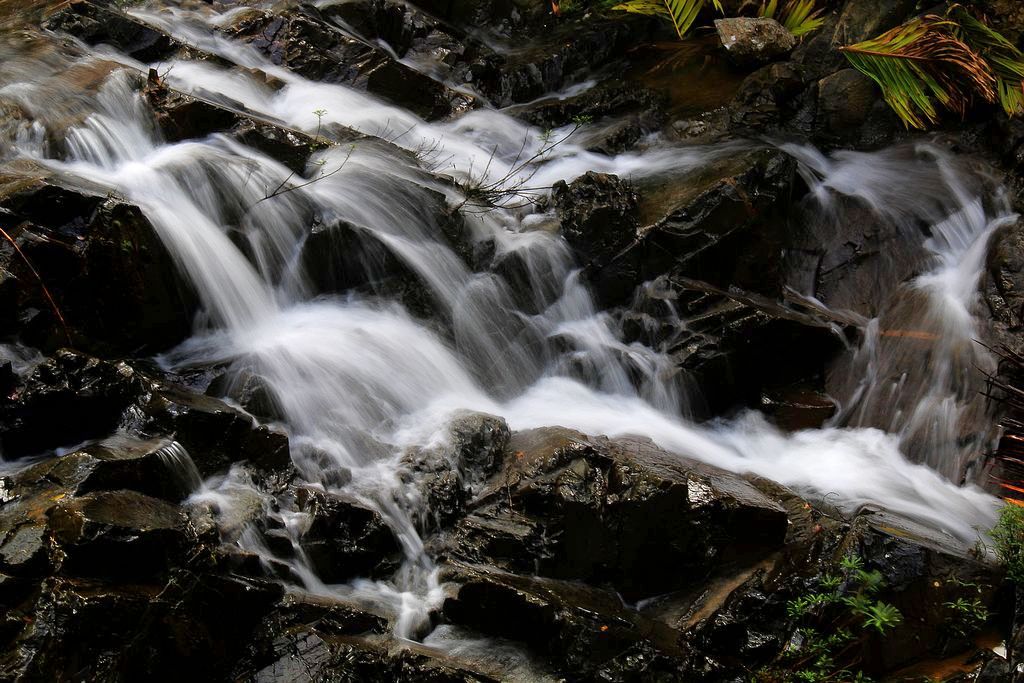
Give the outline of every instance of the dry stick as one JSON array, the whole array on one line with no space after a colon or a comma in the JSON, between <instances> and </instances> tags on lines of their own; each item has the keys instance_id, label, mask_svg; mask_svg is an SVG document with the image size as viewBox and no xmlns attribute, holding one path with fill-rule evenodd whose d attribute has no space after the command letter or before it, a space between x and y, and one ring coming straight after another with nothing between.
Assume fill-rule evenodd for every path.
<instances>
[{"instance_id":1,"label":"dry stick","mask_svg":"<svg viewBox=\"0 0 1024 683\"><path fill-rule=\"evenodd\" d=\"M37 280L44 294L63 329L68 345L72 344L71 336L65 320L60 310L42 278L29 259L16 242L3 228L0 228L0 235L10 243L30 271Z\"/></svg>"}]
</instances>

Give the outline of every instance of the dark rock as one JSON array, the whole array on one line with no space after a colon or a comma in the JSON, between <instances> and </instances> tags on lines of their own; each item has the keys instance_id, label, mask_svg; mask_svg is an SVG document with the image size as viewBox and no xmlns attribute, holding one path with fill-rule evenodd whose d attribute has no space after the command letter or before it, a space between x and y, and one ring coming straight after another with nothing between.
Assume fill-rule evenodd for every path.
<instances>
[{"instance_id":1,"label":"dark rock","mask_svg":"<svg viewBox=\"0 0 1024 683\"><path fill-rule=\"evenodd\" d=\"M623 53L650 38L657 24L644 17L631 16L605 18L562 26L546 33L539 42L534 34L526 40L527 48L503 54L481 54L469 64L466 80L498 107L532 101L571 84L584 81L603 66L613 67L622 57ZM535 9L541 6L530 5Z\"/></svg>"},{"instance_id":2,"label":"dark rock","mask_svg":"<svg viewBox=\"0 0 1024 683\"><path fill-rule=\"evenodd\" d=\"M313 6L307 6L279 15L266 12L247 13L225 30L233 37L248 43L265 54L274 63L292 70L311 80L348 84L360 88L408 109L425 118L432 119L443 118L458 109L466 109L469 105L466 97L448 89L444 85L393 59L383 50L346 35L322 19Z\"/></svg>"},{"instance_id":3,"label":"dark rock","mask_svg":"<svg viewBox=\"0 0 1024 683\"><path fill-rule=\"evenodd\" d=\"M677 180L660 187L644 188L641 203L642 218L653 221L640 230L640 241L621 258L635 259L640 269L638 283L652 280L665 273L705 282L723 289L737 288L773 297L781 296L780 268L783 246L788 228L788 208L791 200L795 163L787 154L774 150L756 150L712 161L694 177L681 182Z\"/></svg>"},{"instance_id":4,"label":"dark rock","mask_svg":"<svg viewBox=\"0 0 1024 683\"><path fill-rule=\"evenodd\" d=\"M144 441L123 436L116 436L63 457L80 459L81 463L75 463L75 467L80 469L84 477L75 492L81 494L95 491L130 490L177 504L194 492L201 484L200 475L189 455L177 442L164 440Z\"/></svg>"},{"instance_id":5,"label":"dark rock","mask_svg":"<svg viewBox=\"0 0 1024 683\"><path fill-rule=\"evenodd\" d=\"M797 39L783 26L774 19L763 18L736 17L715 20L715 26L723 46L734 61L741 66L754 66L764 64L787 54L797 45Z\"/></svg>"},{"instance_id":6,"label":"dark rock","mask_svg":"<svg viewBox=\"0 0 1024 683\"><path fill-rule=\"evenodd\" d=\"M414 681L428 683L492 683L497 680L473 670L463 663L412 643L392 643L383 638L335 635L308 628L293 629L275 640L269 653L271 661L259 669L247 667L240 668L236 679L258 683L325 680L357 683L391 683L397 681Z\"/></svg>"},{"instance_id":7,"label":"dark rock","mask_svg":"<svg viewBox=\"0 0 1024 683\"><path fill-rule=\"evenodd\" d=\"M971 546L916 522L883 511L868 509L857 517L838 551L839 556L854 554L862 558L868 570L877 569L886 581L879 597L899 608L903 618L901 625L884 637L873 640L864 659L876 673L891 669L925 655L939 656L964 649L970 645L971 632L963 633L958 629L971 625L958 623L963 617L946 605L960 598L978 601L992 609L997 589L1002 583L1001 569L980 558Z\"/></svg>"},{"instance_id":8,"label":"dark rock","mask_svg":"<svg viewBox=\"0 0 1024 683\"><path fill-rule=\"evenodd\" d=\"M166 572L173 565L182 561L191 543L187 517L177 508L165 502L131 491L94 492L59 503L50 513L50 525L53 535L63 554L61 570L71 575L123 579L152 576Z\"/></svg>"},{"instance_id":9,"label":"dark rock","mask_svg":"<svg viewBox=\"0 0 1024 683\"><path fill-rule=\"evenodd\" d=\"M920 248L921 234L918 227L904 225L880 215L863 200L856 197L833 195L827 207L822 207L813 199L806 200L793 221L787 239L783 270L783 278L793 290L813 296L835 310L853 311L868 318L877 316L895 288L917 273L924 264L926 256Z\"/></svg>"},{"instance_id":10,"label":"dark rock","mask_svg":"<svg viewBox=\"0 0 1024 683\"><path fill-rule=\"evenodd\" d=\"M25 340L37 346L52 348L71 342L91 352L123 354L166 349L188 336L197 302L191 288L183 282L170 255L139 208L106 196L100 190L74 187L35 168L27 173L0 174L0 211L12 235L39 278L6 242L0 244L0 291L9 282L12 296L5 304L9 333L19 332ZM43 285L53 297L67 327L57 318L43 289Z\"/></svg>"},{"instance_id":11,"label":"dark rock","mask_svg":"<svg viewBox=\"0 0 1024 683\"><path fill-rule=\"evenodd\" d=\"M679 368L700 387L701 404L690 406L698 414L718 415L741 403L773 413L782 425L800 415L819 424L835 410L831 402L812 401L821 411L814 410L806 403L769 398L785 391L798 378L812 388L820 388L820 382L832 360L846 349L843 328L819 314L784 305L768 298L733 288L728 291L694 280L661 277L645 286L621 319L626 341L637 341L670 354Z\"/></svg>"},{"instance_id":12,"label":"dark rock","mask_svg":"<svg viewBox=\"0 0 1024 683\"><path fill-rule=\"evenodd\" d=\"M37 601L17 612L25 624L14 645L0 659L0 677L24 680L167 680L173 676L189 675L201 680L226 677L232 663L247 645L256 624L282 596L279 585L181 571L174 574L165 584L126 584L110 587L97 582L60 578L48 579Z\"/></svg>"},{"instance_id":13,"label":"dark rock","mask_svg":"<svg viewBox=\"0 0 1024 683\"><path fill-rule=\"evenodd\" d=\"M873 81L854 69L844 69L822 79L818 84L818 107L819 125L823 131L824 135L841 137L849 135L858 129L868 118L880 94Z\"/></svg>"},{"instance_id":14,"label":"dark rock","mask_svg":"<svg viewBox=\"0 0 1024 683\"><path fill-rule=\"evenodd\" d=\"M43 26L49 30L66 32L90 45L107 44L144 63L165 60L183 47L180 43L161 32L125 14L99 4L83 0L76 0L63 7L48 18Z\"/></svg>"},{"instance_id":15,"label":"dark rock","mask_svg":"<svg viewBox=\"0 0 1024 683\"><path fill-rule=\"evenodd\" d=\"M258 418L265 421L279 420L283 418L280 408L271 390L263 379L256 374L248 370L237 370L233 369L216 376L205 391L207 395L218 397L228 397L235 401L247 411Z\"/></svg>"},{"instance_id":16,"label":"dark rock","mask_svg":"<svg viewBox=\"0 0 1024 683\"><path fill-rule=\"evenodd\" d=\"M429 285L399 255L394 253L373 229L346 221L327 224L318 222L313 225L301 248L299 262L306 281L314 293L342 293L353 289L388 298L401 300L413 312L425 316L438 313ZM444 194L403 181L395 184L396 202L404 200L416 210L409 215L409 220L424 224L432 235L448 247L470 268L481 265L481 252L461 214L448 206Z\"/></svg>"},{"instance_id":17,"label":"dark rock","mask_svg":"<svg viewBox=\"0 0 1024 683\"><path fill-rule=\"evenodd\" d=\"M310 524L298 542L320 579L328 583L340 583L355 577L383 577L394 571L398 564L400 548L393 534L378 513L342 496L307 487L299 487L294 493L296 508L310 516Z\"/></svg>"},{"instance_id":18,"label":"dark rock","mask_svg":"<svg viewBox=\"0 0 1024 683\"><path fill-rule=\"evenodd\" d=\"M417 449L406 455L403 459L409 478L416 488L421 501L419 505L425 512L427 519L422 520L423 526L430 529L443 528L464 513L466 502L490 475L494 474L504 459L504 451L510 436L505 420L494 416L466 411L454 417L448 427L448 438L443 446L427 449Z\"/></svg>"},{"instance_id":19,"label":"dark rock","mask_svg":"<svg viewBox=\"0 0 1024 683\"><path fill-rule=\"evenodd\" d=\"M144 383L134 369L124 363L110 363L68 350L60 350L52 358L38 367L27 381L12 395L0 398L0 423L4 427L0 442L5 458L15 458L110 435L120 423L124 412L144 391Z\"/></svg>"},{"instance_id":20,"label":"dark rock","mask_svg":"<svg viewBox=\"0 0 1024 683\"><path fill-rule=\"evenodd\" d=\"M789 61L765 66L752 73L742 83L730 106L730 119L736 131L762 134L776 130L785 123L790 124L796 117L802 102L798 96L805 92L805 69L800 65Z\"/></svg>"},{"instance_id":21,"label":"dark rock","mask_svg":"<svg viewBox=\"0 0 1024 683\"><path fill-rule=\"evenodd\" d=\"M473 563L484 562L508 570L610 586L632 599L661 593L706 577L713 566L754 558L778 546L785 534L786 515L780 506L734 475L661 450L649 442L637 439L590 439L572 431L555 428L518 433L511 438L506 466L479 496L470 514L456 525L446 550Z\"/></svg>"},{"instance_id":22,"label":"dark rock","mask_svg":"<svg viewBox=\"0 0 1024 683\"><path fill-rule=\"evenodd\" d=\"M603 298L618 301L629 296L636 284L636 264L634 260L619 258L637 241L639 222L637 193L626 183L613 175L588 172L568 185L563 180L553 186L552 199L560 220L562 235L578 255L580 263L590 272L600 274L596 285Z\"/></svg>"},{"instance_id":23,"label":"dark rock","mask_svg":"<svg viewBox=\"0 0 1024 683\"><path fill-rule=\"evenodd\" d=\"M233 463L246 460L260 470L267 471L286 469L291 465L288 437L283 431L263 425L258 425L253 418L215 398L194 393L180 387L158 383L153 385L149 400L142 406L143 418L140 429L151 434L171 434L190 454L201 475L205 477L225 470Z\"/></svg>"},{"instance_id":24,"label":"dark rock","mask_svg":"<svg viewBox=\"0 0 1024 683\"><path fill-rule=\"evenodd\" d=\"M1019 221L993 235L988 255L986 274L982 287L987 305L997 328L999 339L1015 348L1019 330L1024 329L1024 221Z\"/></svg>"},{"instance_id":25,"label":"dark rock","mask_svg":"<svg viewBox=\"0 0 1024 683\"><path fill-rule=\"evenodd\" d=\"M551 667L578 680L685 680L687 671L687 651L679 638L679 633L662 624L648 620L636 611L625 607L617 595L578 583L456 567L453 578L460 583L457 595L444 601L444 616L452 622L483 634L524 643L531 651L549 658Z\"/></svg>"}]
</instances>

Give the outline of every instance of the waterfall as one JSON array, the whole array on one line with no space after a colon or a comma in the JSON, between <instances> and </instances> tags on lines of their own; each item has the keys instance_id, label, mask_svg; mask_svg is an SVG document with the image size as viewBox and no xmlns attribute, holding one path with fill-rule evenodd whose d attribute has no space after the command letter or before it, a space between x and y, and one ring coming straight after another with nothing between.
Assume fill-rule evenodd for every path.
<instances>
[{"instance_id":1,"label":"waterfall","mask_svg":"<svg viewBox=\"0 0 1024 683\"><path fill-rule=\"evenodd\" d=\"M114 72L97 92L90 116L69 128L64 154L21 136L19 152L58 173L99 184L140 207L199 294L206 314L192 339L160 359L168 365L223 362L258 373L281 408L297 470L308 484L350 494L381 512L402 544L406 563L391 579L325 586L299 554L288 561L308 591L387 605L396 616L399 637L419 635L443 594L417 528L417 503L403 482L401 456L411 447L438 440L447 417L462 408L502 415L514 430L559 424L593 434L647 436L668 450L738 472L760 474L851 511L876 502L966 540L992 524L997 501L972 485L956 486L968 460L982 450L989 425L980 413L972 367L992 362L976 345L975 297L988 236L1011 218L1005 201L980 173L933 146L908 156L890 151L823 156L813 150L786 148L800 160L813 196L827 215L838 195L856 197L925 244L919 223L928 224L929 265L896 294L865 331L865 342L850 365L854 379L834 425L785 435L755 412L705 426L686 419L687 393L674 377L672 360L653 349L623 342L608 316L597 309L562 238L542 226L552 218L519 206L498 205L463 217L475 244L493 243L495 259L518 263L532 300L524 305L501 273L473 267L457 254L426 205L439 200L451 210L466 199L443 175L465 182L529 183L526 191L540 197L551 184L594 170L632 178L679 177L750 144L679 148L660 143L647 151L608 156L588 151L572 138L546 152L544 134L495 109L477 109L451 122L431 123L348 87L308 81L214 32L227 17L177 9L160 12L139 8L132 15L245 69L258 70L280 82L276 90L220 63L179 60L158 66L173 86L314 134L340 125L387 141L365 139L310 152L303 175L235 140L220 135L173 143L163 140L127 69ZM386 289L317 295L300 256L315 224L326 231L346 226L360 243L383 249L419 282L441 323L413 313ZM196 497L229 508L235 491L252 489L242 473L234 472L209 483ZM106 50L82 59L113 59L131 69L149 67ZM253 552L273 556L252 533L238 541ZM935 341L923 357L913 335L893 335L902 329ZM292 535L299 534L299 521L268 509ZM290 179L295 191L274 195ZM519 162L540 155L529 168Z\"/></svg>"}]
</instances>

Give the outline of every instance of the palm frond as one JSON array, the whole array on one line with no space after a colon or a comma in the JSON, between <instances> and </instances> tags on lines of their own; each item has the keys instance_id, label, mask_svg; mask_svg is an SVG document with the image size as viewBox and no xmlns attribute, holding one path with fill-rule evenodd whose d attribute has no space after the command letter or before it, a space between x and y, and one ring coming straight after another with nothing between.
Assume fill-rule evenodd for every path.
<instances>
[{"instance_id":1,"label":"palm frond","mask_svg":"<svg viewBox=\"0 0 1024 683\"><path fill-rule=\"evenodd\" d=\"M778 10L778 0L768 0L767 4L763 2L758 14L761 18L776 18L776 14Z\"/></svg>"},{"instance_id":2,"label":"palm frond","mask_svg":"<svg viewBox=\"0 0 1024 683\"><path fill-rule=\"evenodd\" d=\"M1024 54L1010 41L1001 34L976 18L961 5L953 5L946 14L956 22L958 27L957 36L981 55L989 64L996 79L995 87L997 98L1007 115L1024 115Z\"/></svg>"},{"instance_id":3,"label":"palm frond","mask_svg":"<svg viewBox=\"0 0 1024 683\"><path fill-rule=\"evenodd\" d=\"M680 39L685 37L704 5L706 0L664 0L665 4L668 9L675 29Z\"/></svg>"},{"instance_id":4,"label":"palm frond","mask_svg":"<svg viewBox=\"0 0 1024 683\"><path fill-rule=\"evenodd\" d=\"M765 18L772 18L777 20L795 36L799 37L819 28L824 24L823 9L815 9L816 0L789 0L780 10L778 0L769 0L763 3L759 11L759 16Z\"/></svg>"},{"instance_id":5,"label":"palm frond","mask_svg":"<svg viewBox=\"0 0 1024 683\"><path fill-rule=\"evenodd\" d=\"M700 12L705 7L707 0L629 0L615 6L611 9L644 15L666 17L671 21L678 36L681 40L686 36ZM716 8L722 11L721 0L712 0Z\"/></svg>"},{"instance_id":6,"label":"palm frond","mask_svg":"<svg viewBox=\"0 0 1024 683\"><path fill-rule=\"evenodd\" d=\"M824 24L823 9L815 9L816 0L790 0L783 10L781 23L795 36L799 37L819 28Z\"/></svg>"},{"instance_id":7,"label":"palm frond","mask_svg":"<svg viewBox=\"0 0 1024 683\"><path fill-rule=\"evenodd\" d=\"M664 0L630 0L627 2L621 3L611 7L614 10L649 16L657 16L671 19Z\"/></svg>"},{"instance_id":8,"label":"palm frond","mask_svg":"<svg viewBox=\"0 0 1024 683\"><path fill-rule=\"evenodd\" d=\"M851 65L874 80L882 90L884 98L906 125L922 129L938 120L937 102L952 111L963 114L976 96L989 101L995 101L996 81L984 59L956 36L957 23L935 16L925 16L911 21L870 40L841 48Z\"/></svg>"}]
</instances>

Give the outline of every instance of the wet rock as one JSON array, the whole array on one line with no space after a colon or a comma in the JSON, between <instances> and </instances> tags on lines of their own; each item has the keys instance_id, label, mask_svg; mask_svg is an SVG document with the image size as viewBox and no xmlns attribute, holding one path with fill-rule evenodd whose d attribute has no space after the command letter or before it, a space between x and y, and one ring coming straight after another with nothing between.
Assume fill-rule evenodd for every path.
<instances>
[{"instance_id":1,"label":"wet rock","mask_svg":"<svg viewBox=\"0 0 1024 683\"><path fill-rule=\"evenodd\" d=\"M608 154L619 153L630 147L646 135L657 131L663 126L667 118L668 97L664 93L633 83L613 79L570 98L543 100L539 103L525 105L522 111L514 106L506 110L545 130L553 130L582 119L589 120L586 139L578 132L572 141L587 145L588 149Z\"/></svg>"},{"instance_id":2,"label":"wet rock","mask_svg":"<svg viewBox=\"0 0 1024 683\"><path fill-rule=\"evenodd\" d=\"M166 440L144 441L124 436L116 436L96 444L90 445L78 452L60 457L79 459L73 466L82 473L83 479L75 491L79 494L97 491L108 491L126 489L164 500L171 503L179 503L195 491L201 484L199 473L187 452L177 442Z\"/></svg>"},{"instance_id":3,"label":"wet rock","mask_svg":"<svg viewBox=\"0 0 1024 683\"><path fill-rule=\"evenodd\" d=\"M110 435L120 423L123 413L144 392L144 383L134 369L124 363L111 363L69 350L60 350L52 358L38 367L25 383L11 395L0 398L0 424L4 426L0 441L4 458L15 458Z\"/></svg>"},{"instance_id":4,"label":"wet rock","mask_svg":"<svg viewBox=\"0 0 1024 683\"><path fill-rule=\"evenodd\" d=\"M473 670L464 663L411 643L395 643L379 637L344 636L322 632L318 629L293 629L277 639L269 653L271 661L261 668L241 667L237 679L259 683L330 680L375 683L390 683L394 681L422 681L426 683L453 683L492 682L497 680Z\"/></svg>"},{"instance_id":5,"label":"wet rock","mask_svg":"<svg viewBox=\"0 0 1024 683\"><path fill-rule=\"evenodd\" d=\"M879 99L879 93L873 81L854 69L844 69L822 79L818 84L818 107L819 125L825 134L841 137L850 135L865 123Z\"/></svg>"},{"instance_id":6,"label":"wet rock","mask_svg":"<svg viewBox=\"0 0 1024 683\"><path fill-rule=\"evenodd\" d=\"M642 17L631 16L585 21L548 30L539 41L535 34L525 38L526 49L505 54L483 54L468 65L467 82L481 92L496 106L502 107L535 100L572 84L585 81L602 66L614 69L624 52L651 37L657 24Z\"/></svg>"},{"instance_id":7,"label":"wet rock","mask_svg":"<svg viewBox=\"0 0 1024 683\"><path fill-rule=\"evenodd\" d=\"M107 44L144 63L165 60L183 47L179 42L127 15L105 6L82 0L76 0L63 7L48 18L44 24L45 28L70 34L90 45Z\"/></svg>"},{"instance_id":8,"label":"wet rock","mask_svg":"<svg viewBox=\"0 0 1024 683\"><path fill-rule=\"evenodd\" d=\"M917 226L903 226L878 214L864 201L856 197L832 196L828 209L822 209L812 199L805 202L790 225L783 264L783 278L792 289L817 298L834 310L852 311L870 318L877 316L894 289L900 284L919 272L924 263Z\"/></svg>"},{"instance_id":9,"label":"wet rock","mask_svg":"<svg viewBox=\"0 0 1024 683\"><path fill-rule=\"evenodd\" d=\"M876 671L889 670L926 654L941 655L959 651L970 645L973 625L962 622L963 616L947 605L961 597L969 601L977 599L984 605L991 608L1002 579L998 568L977 555L971 546L919 523L879 510L867 509L855 519L838 552L840 556L854 554L862 558L868 570L877 569L886 581L880 597L898 608L903 616L903 623L890 634L874 643L867 659Z\"/></svg>"},{"instance_id":10,"label":"wet rock","mask_svg":"<svg viewBox=\"0 0 1024 683\"><path fill-rule=\"evenodd\" d=\"M282 419L282 414L279 406L271 390L260 376L248 370L231 370L215 377L207 387L206 394L210 396L221 397L228 397L235 401L251 414L262 420L269 421Z\"/></svg>"},{"instance_id":11,"label":"wet rock","mask_svg":"<svg viewBox=\"0 0 1024 683\"><path fill-rule=\"evenodd\" d=\"M190 331L196 300L191 288L180 279L172 258L139 208L106 195L97 189L78 188L34 168L0 172L0 213L24 255L24 259L5 242L0 245L0 291L9 286L11 296L5 304L8 335L16 333L33 345L52 348L73 341L79 348L98 353L125 354L165 349L184 339ZM45 292L51 294L67 328L53 311Z\"/></svg>"},{"instance_id":12,"label":"wet rock","mask_svg":"<svg viewBox=\"0 0 1024 683\"><path fill-rule=\"evenodd\" d=\"M254 627L282 595L279 585L180 571L164 583L109 586L99 582L78 579L56 578L47 580L38 600L17 610L25 625L13 646L0 657L0 677L24 680L70 680L82 677L89 680L164 680L172 670L175 676L224 678L250 638Z\"/></svg>"},{"instance_id":13,"label":"wet rock","mask_svg":"<svg viewBox=\"0 0 1024 683\"><path fill-rule=\"evenodd\" d=\"M788 227L788 210L796 164L787 154L774 150L754 150L713 160L693 176L683 181L673 180L661 186L643 188L641 196L641 222L652 221L640 230L638 242L621 258L635 260L640 269L637 285L667 273L705 282L723 289L736 288L774 297L781 295L780 270L783 243Z\"/></svg>"},{"instance_id":14,"label":"wet rock","mask_svg":"<svg viewBox=\"0 0 1024 683\"><path fill-rule=\"evenodd\" d=\"M393 534L378 513L348 498L308 487L300 487L294 492L296 508L310 516L309 526L302 534L299 543L320 579L328 583L340 583L355 577L382 577L391 573L398 565L400 549Z\"/></svg>"},{"instance_id":15,"label":"wet rock","mask_svg":"<svg viewBox=\"0 0 1024 683\"><path fill-rule=\"evenodd\" d=\"M752 66L767 63L789 53L797 45L797 39L783 26L773 19L762 18L736 17L715 20L715 26L723 46L734 61L741 66Z\"/></svg>"},{"instance_id":16,"label":"wet rock","mask_svg":"<svg viewBox=\"0 0 1024 683\"><path fill-rule=\"evenodd\" d=\"M810 386L799 384L768 391L762 393L761 404L762 408L774 424L787 431L821 428L837 411L837 404L827 394Z\"/></svg>"},{"instance_id":17,"label":"wet rock","mask_svg":"<svg viewBox=\"0 0 1024 683\"><path fill-rule=\"evenodd\" d=\"M637 194L629 184L610 174L588 172L568 185L563 180L553 186L552 199L561 224L562 235L578 255L580 263L590 272L600 273L596 285L603 298L613 300L626 298L632 291L638 278L637 265L634 259L620 257L636 242L639 223Z\"/></svg>"},{"instance_id":18,"label":"wet rock","mask_svg":"<svg viewBox=\"0 0 1024 683\"><path fill-rule=\"evenodd\" d=\"M559 579L573 579L615 588L630 600L656 594L705 578L714 566L759 556L780 544L785 534L786 515L783 509L737 476L658 449L650 442L637 439L590 439L569 430L553 428L517 433L510 442L507 462L477 499L470 514L456 525L445 550L470 562L491 564L509 571L528 572Z\"/></svg>"},{"instance_id":19,"label":"wet rock","mask_svg":"<svg viewBox=\"0 0 1024 683\"><path fill-rule=\"evenodd\" d=\"M460 585L456 596L444 602L444 615L449 621L486 635L524 643L530 650L548 658L552 668L582 680L682 680L686 678L688 652L675 631L662 624L648 620L634 610L627 609L617 595L573 582L514 575L493 571L456 567L449 570Z\"/></svg>"},{"instance_id":20,"label":"wet rock","mask_svg":"<svg viewBox=\"0 0 1024 683\"><path fill-rule=\"evenodd\" d=\"M239 124L242 119L241 115L197 97L184 94L166 87L151 74L145 92L146 100L154 110L157 125L167 142L176 142L189 139L199 139L220 131L229 130Z\"/></svg>"},{"instance_id":21,"label":"wet rock","mask_svg":"<svg viewBox=\"0 0 1024 683\"><path fill-rule=\"evenodd\" d=\"M142 407L143 419L139 429L151 434L171 434L188 451L200 473L204 477L227 470L230 464L245 460L264 472L286 469L291 465L288 437L284 432L266 425L259 425L253 418L215 398L194 393L177 386L155 383L148 401Z\"/></svg>"},{"instance_id":22,"label":"wet rock","mask_svg":"<svg viewBox=\"0 0 1024 683\"><path fill-rule=\"evenodd\" d=\"M802 103L799 96L805 92L805 68L789 61L765 66L752 73L742 83L730 106L730 120L735 130L757 134L773 131L785 125L793 127Z\"/></svg>"},{"instance_id":23,"label":"wet rock","mask_svg":"<svg viewBox=\"0 0 1024 683\"><path fill-rule=\"evenodd\" d=\"M443 118L455 110L469 107L467 99L427 76L393 59L384 51L344 34L323 20L312 6L305 7L279 15L265 12L247 13L225 30L233 37L248 43L265 54L275 64L284 66L312 80L353 85L406 108L425 118L432 119Z\"/></svg>"},{"instance_id":24,"label":"wet rock","mask_svg":"<svg viewBox=\"0 0 1024 683\"><path fill-rule=\"evenodd\" d=\"M811 403L775 398L797 379L804 380L812 392L818 388L831 361L846 348L844 328L816 313L781 304L771 299L734 288L727 291L696 280L662 277L646 285L638 295L632 307L621 315L626 340L640 342L669 354L680 369L699 386L702 403L691 407L699 414L716 415L742 404L770 412L783 424L790 420L817 420L817 425L835 410L833 405L818 398ZM773 358L775 362L764 363L766 357Z\"/></svg>"},{"instance_id":25,"label":"wet rock","mask_svg":"<svg viewBox=\"0 0 1024 683\"><path fill-rule=\"evenodd\" d=\"M438 313L429 285L397 254L392 250L375 230L345 220L328 224L318 222L313 224L300 250L299 260L305 279L314 293L343 293L353 289L390 299L398 299L415 313L425 317ZM409 219L423 222L432 233L470 268L478 267L484 259L482 246L474 242L473 236L461 213L448 207L444 194L416 185L408 189L409 194L400 198L416 206L415 212Z\"/></svg>"},{"instance_id":26,"label":"wet rock","mask_svg":"<svg viewBox=\"0 0 1024 683\"><path fill-rule=\"evenodd\" d=\"M425 449L415 449L403 458L408 478L416 491L427 518L422 521L425 528L443 528L464 513L466 502L483 483L501 465L510 434L504 419L487 414L464 411L453 418L447 428L447 438L442 446Z\"/></svg>"},{"instance_id":27,"label":"wet rock","mask_svg":"<svg viewBox=\"0 0 1024 683\"><path fill-rule=\"evenodd\" d=\"M62 552L61 570L71 575L120 579L146 577L166 572L172 564L180 563L191 543L187 517L178 508L167 503L132 491L110 491L86 494L58 504L49 514L52 533Z\"/></svg>"},{"instance_id":28,"label":"wet rock","mask_svg":"<svg viewBox=\"0 0 1024 683\"><path fill-rule=\"evenodd\" d=\"M997 327L1000 341L1010 344L1010 348L1016 348L1017 344L1018 331L1024 328L1024 221L1019 221L995 234L992 239L987 262L986 274L982 287L987 305Z\"/></svg>"}]
</instances>

